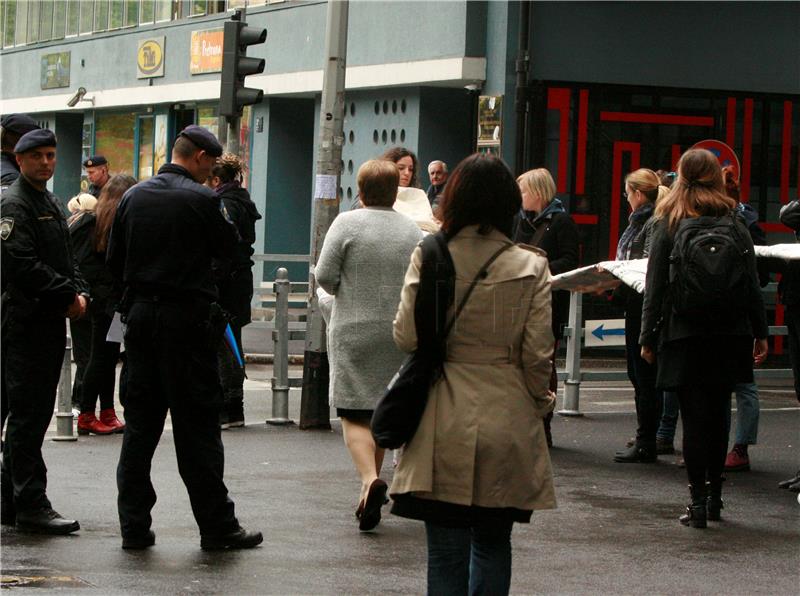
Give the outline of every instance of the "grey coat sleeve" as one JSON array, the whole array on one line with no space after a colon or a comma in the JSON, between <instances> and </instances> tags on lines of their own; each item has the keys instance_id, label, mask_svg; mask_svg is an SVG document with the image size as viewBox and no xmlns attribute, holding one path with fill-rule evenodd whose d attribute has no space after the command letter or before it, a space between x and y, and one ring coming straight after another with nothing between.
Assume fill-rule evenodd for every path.
<instances>
[{"instance_id":1,"label":"grey coat sleeve","mask_svg":"<svg viewBox=\"0 0 800 596\"><path fill-rule=\"evenodd\" d=\"M341 273L347 250L348 240L347 226L342 223L343 219L337 218L330 227L325 237L319 259L315 267L314 275L318 284L328 293L335 296L338 290L341 279Z\"/></svg>"}]
</instances>

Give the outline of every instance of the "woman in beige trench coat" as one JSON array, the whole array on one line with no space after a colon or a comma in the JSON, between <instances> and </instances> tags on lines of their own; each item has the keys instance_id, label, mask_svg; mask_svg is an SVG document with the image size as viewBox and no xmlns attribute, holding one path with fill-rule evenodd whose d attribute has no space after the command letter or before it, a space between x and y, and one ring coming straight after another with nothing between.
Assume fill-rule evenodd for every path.
<instances>
[{"instance_id":1,"label":"woman in beige trench coat","mask_svg":"<svg viewBox=\"0 0 800 596\"><path fill-rule=\"evenodd\" d=\"M476 286L448 338L442 377L432 387L420 425L402 455L390 492L394 500L393 514L425 521L428 540L428 594L508 593L512 566L510 536L513 522L528 523L533 510L555 508L551 466L542 419L554 406L554 397L548 390L552 349L550 276L546 259L538 249L514 245L497 258ZM442 228L450 239L448 245L456 271L455 302L459 301L486 260L510 240L513 217L522 205L518 186L505 164L496 157L476 154L464 160L452 173L441 204ZM418 247L412 255L394 324L394 340L403 351L415 351L417 342L413 313L420 276L421 253Z\"/></svg>"}]
</instances>

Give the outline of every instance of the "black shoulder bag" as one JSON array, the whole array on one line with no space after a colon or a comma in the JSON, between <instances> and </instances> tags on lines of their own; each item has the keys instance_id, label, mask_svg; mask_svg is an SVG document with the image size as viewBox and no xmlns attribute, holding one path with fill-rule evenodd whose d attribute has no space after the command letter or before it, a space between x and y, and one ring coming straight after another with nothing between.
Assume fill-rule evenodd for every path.
<instances>
[{"instance_id":1,"label":"black shoulder bag","mask_svg":"<svg viewBox=\"0 0 800 596\"><path fill-rule=\"evenodd\" d=\"M396 449L409 442L414 436L426 406L430 389L441 374L446 352L446 339L455 322L479 280L485 278L489 267L501 253L514 245L510 242L494 253L481 268L454 312L453 318L445 325L440 324L446 320L446 312L453 300L455 283L455 273L443 231L425 238L422 244L422 263L419 286L415 306L415 323L418 339L418 349L408 356L376 405L371 422L371 428L376 444L383 448Z\"/></svg>"}]
</instances>

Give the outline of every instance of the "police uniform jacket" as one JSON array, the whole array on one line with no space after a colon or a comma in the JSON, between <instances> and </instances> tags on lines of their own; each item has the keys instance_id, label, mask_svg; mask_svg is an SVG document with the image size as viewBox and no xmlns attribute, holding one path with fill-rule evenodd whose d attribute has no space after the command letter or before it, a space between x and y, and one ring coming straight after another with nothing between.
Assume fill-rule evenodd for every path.
<instances>
[{"instance_id":1,"label":"police uniform jacket","mask_svg":"<svg viewBox=\"0 0 800 596\"><path fill-rule=\"evenodd\" d=\"M0 156L0 185L4 188L9 186L19 177L20 173L14 155L9 153L3 152Z\"/></svg>"},{"instance_id":2,"label":"police uniform jacket","mask_svg":"<svg viewBox=\"0 0 800 596\"><path fill-rule=\"evenodd\" d=\"M201 298L210 302L218 298L211 268L212 257L228 257L236 244L237 236L235 229L224 216L220 207L220 200L212 190L196 182L185 168L175 164L164 164L155 177L134 186L125 193L117 211L109 240L107 262L114 278L134 295L156 295L162 298L179 302Z\"/></svg>"},{"instance_id":3,"label":"police uniform jacket","mask_svg":"<svg viewBox=\"0 0 800 596\"><path fill-rule=\"evenodd\" d=\"M55 315L60 319L79 293L88 293L88 289L74 258L67 225L62 211L55 197L50 192L37 190L21 175L10 187L3 192L0 225L0 232L2 251L2 285L4 306L19 315Z\"/></svg>"},{"instance_id":4,"label":"police uniform jacket","mask_svg":"<svg viewBox=\"0 0 800 596\"><path fill-rule=\"evenodd\" d=\"M447 339L447 353L441 378L431 387L420 424L412 440L406 445L390 490L395 503L393 514L451 525L467 524L482 517L527 522L533 510L556 507L551 467L542 418L553 409L554 399L548 392L552 351L550 274L543 253L535 248L515 246L502 253L475 287ZM509 238L497 230L481 235L475 226L464 227L447 243L455 266L455 304L460 300L482 266ZM407 353L417 349L414 311L421 267L421 248L417 248L412 255L393 328L396 345Z\"/></svg>"}]
</instances>

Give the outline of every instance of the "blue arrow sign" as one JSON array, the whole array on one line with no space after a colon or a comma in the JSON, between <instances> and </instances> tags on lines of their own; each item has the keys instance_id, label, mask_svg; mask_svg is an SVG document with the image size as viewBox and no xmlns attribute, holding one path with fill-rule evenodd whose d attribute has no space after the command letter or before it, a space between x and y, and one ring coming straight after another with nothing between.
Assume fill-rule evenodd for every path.
<instances>
[{"instance_id":1,"label":"blue arrow sign","mask_svg":"<svg viewBox=\"0 0 800 596\"><path fill-rule=\"evenodd\" d=\"M595 329L590 333L603 342L605 336L624 336L625 332L624 328L604 329L604 325L602 324Z\"/></svg>"}]
</instances>

